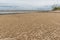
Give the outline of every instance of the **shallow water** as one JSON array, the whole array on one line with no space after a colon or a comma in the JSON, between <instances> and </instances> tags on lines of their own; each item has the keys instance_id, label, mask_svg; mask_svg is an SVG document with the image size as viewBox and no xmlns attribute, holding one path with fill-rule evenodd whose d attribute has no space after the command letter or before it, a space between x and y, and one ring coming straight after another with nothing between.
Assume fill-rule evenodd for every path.
<instances>
[{"instance_id":1,"label":"shallow water","mask_svg":"<svg viewBox=\"0 0 60 40\"><path fill-rule=\"evenodd\" d=\"M32 12L38 12L35 10L0 10L0 14L4 14L15 13L21 13Z\"/></svg>"}]
</instances>

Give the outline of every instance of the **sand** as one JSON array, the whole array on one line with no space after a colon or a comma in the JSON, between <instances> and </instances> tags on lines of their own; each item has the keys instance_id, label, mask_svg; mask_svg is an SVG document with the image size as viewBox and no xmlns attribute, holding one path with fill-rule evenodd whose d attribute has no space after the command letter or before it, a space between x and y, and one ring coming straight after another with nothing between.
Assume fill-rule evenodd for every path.
<instances>
[{"instance_id":1,"label":"sand","mask_svg":"<svg viewBox=\"0 0 60 40\"><path fill-rule=\"evenodd\" d=\"M33 13L19 14L14 14L4 15L0 15L0 40L60 40L60 13L44 12L39 12L41 13L37 12L33 12Z\"/></svg>"}]
</instances>

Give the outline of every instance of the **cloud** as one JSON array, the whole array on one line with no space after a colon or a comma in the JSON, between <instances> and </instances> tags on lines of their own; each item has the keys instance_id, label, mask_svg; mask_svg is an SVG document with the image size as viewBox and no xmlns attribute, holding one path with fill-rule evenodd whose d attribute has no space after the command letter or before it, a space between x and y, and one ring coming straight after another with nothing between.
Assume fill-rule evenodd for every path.
<instances>
[{"instance_id":1,"label":"cloud","mask_svg":"<svg viewBox=\"0 0 60 40\"><path fill-rule=\"evenodd\" d=\"M19 6L25 4L23 5L27 4L26 5L38 6L50 5L56 4L56 1L58 0L0 0L0 3L4 3L9 4L18 5Z\"/></svg>"},{"instance_id":2,"label":"cloud","mask_svg":"<svg viewBox=\"0 0 60 40\"><path fill-rule=\"evenodd\" d=\"M59 0L58 1L58 4L57 2L57 0L0 0L0 6L19 6L20 8L29 9L35 9L40 7L40 8L44 6L51 6L49 5L60 4L60 1L59 3L60 0ZM47 8L48 7L46 7L46 8Z\"/></svg>"}]
</instances>

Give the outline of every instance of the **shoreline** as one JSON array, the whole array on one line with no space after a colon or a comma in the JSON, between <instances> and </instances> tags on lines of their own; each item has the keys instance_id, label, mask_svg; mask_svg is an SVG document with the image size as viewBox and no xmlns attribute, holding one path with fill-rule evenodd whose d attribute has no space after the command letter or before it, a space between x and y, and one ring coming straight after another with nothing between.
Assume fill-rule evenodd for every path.
<instances>
[{"instance_id":1,"label":"shoreline","mask_svg":"<svg viewBox=\"0 0 60 40\"><path fill-rule=\"evenodd\" d=\"M0 10L0 14L24 14L28 13L26 14L33 13L60 13L60 11L59 10L55 11L42 11L30 10L16 10L18 11L14 10L16 11L12 10L4 10L6 11Z\"/></svg>"}]
</instances>

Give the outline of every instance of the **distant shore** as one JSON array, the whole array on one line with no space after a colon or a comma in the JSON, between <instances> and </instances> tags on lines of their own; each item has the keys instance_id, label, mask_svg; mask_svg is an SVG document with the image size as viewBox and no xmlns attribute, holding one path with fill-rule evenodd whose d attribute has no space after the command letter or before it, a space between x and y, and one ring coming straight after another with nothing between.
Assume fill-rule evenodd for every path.
<instances>
[{"instance_id":1,"label":"distant shore","mask_svg":"<svg viewBox=\"0 0 60 40\"><path fill-rule=\"evenodd\" d=\"M33 10L0 10L0 14L7 14L12 13L10 14L15 13L27 13L36 12L40 13L41 12L45 13L43 12L49 12L56 13L60 13L60 10L52 11L45 11Z\"/></svg>"}]
</instances>

